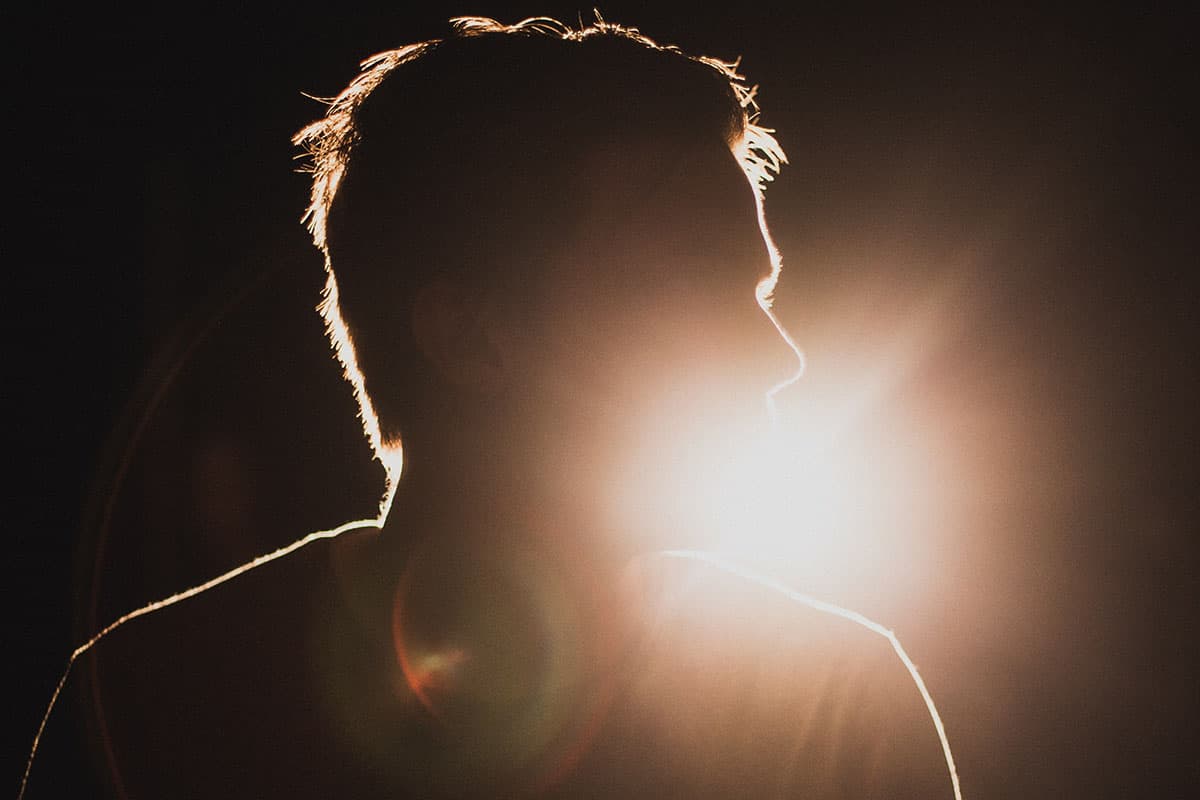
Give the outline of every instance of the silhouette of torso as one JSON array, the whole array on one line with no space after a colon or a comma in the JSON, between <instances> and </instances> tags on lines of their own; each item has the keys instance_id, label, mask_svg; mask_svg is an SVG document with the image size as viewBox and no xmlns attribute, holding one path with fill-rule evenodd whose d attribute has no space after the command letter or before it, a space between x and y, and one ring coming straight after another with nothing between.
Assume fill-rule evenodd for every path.
<instances>
[{"instance_id":1,"label":"silhouette of torso","mask_svg":"<svg viewBox=\"0 0 1200 800\"><path fill-rule=\"evenodd\" d=\"M146 798L498 797L525 794L555 798L666 797L944 798L953 796L936 734L919 694L885 639L847 620L797 605L780 594L705 564L660 558L643 560L623 578L627 586L602 602L627 604L618 616L633 623L571 634L568 644L525 635L520 624L510 628L527 661L515 670L552 676L526 682L494 718L497 728L431 712L406 681L387 614L375 619L355 612L335 563L336 543L319 542L228 584L118 630L97 649L96 672L103 723L98 746L109 748L119 797ZM54 783L35 768L29 797ZM543 620L529 626L553 631Z\"/></svg>"}]
</instances>

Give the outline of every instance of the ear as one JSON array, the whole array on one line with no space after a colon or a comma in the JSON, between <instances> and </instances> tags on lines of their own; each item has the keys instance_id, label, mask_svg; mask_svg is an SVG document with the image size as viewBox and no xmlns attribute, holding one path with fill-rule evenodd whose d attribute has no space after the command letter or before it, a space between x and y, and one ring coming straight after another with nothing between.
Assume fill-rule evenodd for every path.
<instances>
[{"instance_id":1,"label":"ear","mask_svg":"<svg viewBox=\"0 0 1200 800\"><path fill-rule=\"evenodd\" d=\"M493 304L486 295L445 279L435 279L420 289L414 297L411 320L414 339L419 349L441 377L457 387L493 394L504 386L507 371L501 348L497 346L498 320Z\"/></svg>"}]
</instances>

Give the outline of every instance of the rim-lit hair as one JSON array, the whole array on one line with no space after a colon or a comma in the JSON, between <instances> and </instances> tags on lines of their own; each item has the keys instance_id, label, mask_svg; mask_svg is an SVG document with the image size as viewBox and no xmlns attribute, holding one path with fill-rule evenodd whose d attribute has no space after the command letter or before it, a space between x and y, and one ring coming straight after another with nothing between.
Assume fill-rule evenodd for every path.
<instances>
[{"instance_id":1,"label":"rim-lit hair","mask_svg":"<svg viewBox=\"0 0 1200 800\"><path fill-rule=\"evenodd\" d=\"M402 468L402 454L399 439L386 439L366 384L354 343L339 303L339 288L332 261L329 238L331 213L355 151L362 141L361 115L367 101L396 69L419 59L450 40L434 39L375 54L362 63L360 73L338 96L322 100L329 106L324 116L298 132L293 139L308 161L304 170L312 174L310 203L303 218L316 246L324 253L327 278L320 310L333 349L353 390L364 430L373 451L385 468L387 484L382 511L385 515ZM726 142L754 190L762 230L771 252L772 274L758 286L758 296L766 309L779 271L779 256L770 242L762 212L762 198L767 183L771 181L787 158L770 130L757 124L756 87L748 85L738 71L738 63L685 54L675 46L658 44L636 29L608 22L598 16L594 23L575 29L551 18L531 18L509 26L483 16L452 18L453 39L489 36L547 37L567 42L581 42L598 37L611 37L632 42L647 49L671 54L705 66L726 84L731 100Z\"/></svg>"}]
</instances>

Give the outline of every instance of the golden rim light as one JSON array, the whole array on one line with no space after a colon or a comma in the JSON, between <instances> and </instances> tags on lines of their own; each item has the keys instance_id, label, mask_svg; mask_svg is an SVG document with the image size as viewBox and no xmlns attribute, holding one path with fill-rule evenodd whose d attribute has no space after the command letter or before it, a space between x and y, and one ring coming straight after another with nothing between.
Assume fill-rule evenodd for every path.
<instances>
[{"instance_id":1,"label":"golden rim light","mask_svg":"<svg viewBox=\"0 0 1200 800\"><path fill-rule=\"evenodd\" d=\"M323 118L299 131L292 140L311 158L308 169L313 176L309 205L303 218L316 246L323 252L327 277L319 309L333 350L354 393L363 429L372 451L385 470L385 486L376 518L349 522L335 529L315 532L273 552L261 556L205 582L146 605L117 618L71 653L35 735L22 779L18 800L24 795L42 734L75 662L110 633L125 624L198 595L320 540L336 538L347 532L384 526L404 464L402 442L385 439L375 409L368 393L352 337L339 306L339 290L327 243L327 218L345 173L348 156L355 140L355 110L392 70L423 55L442 40L431 40L376 54L362 63L362 71L339 96L325 101L329 106ZM706 57L687 56L674 46L658 44L635 29L606 22L597 13L595 22L576 30L550 18L531 18L509 26L484 17L462 17L451 20L459 37L492 34L546 35L576 42L598 35L622 35L652 49L676 53L714 68L727 79L745 114L743 134L730 148L753 189L760 230L770 256L771 273L755 286L755 299L799 359L796 374L767 391L767 404L774 413L773 395L798 378L803 370L803 354L772 311L772 298L781 270L781 256L770 235L764 212L764 191L787 158L770 129L758 126L754 87L745 85L737 64ZM673 550L659 552L660 557L698 560L775 590L797 603L860 625L887 639L919 690L938 734L956 798L962 798L959 780L946 732L932 698L910 658L892 631L855 612L802 594L708 552ZM463 654L452 652L435 659L403 664L410 682L421 688L461 662ZM430 706L429 699L419 692L423 704Z\"/></svg>"},{"instance_id":2,"label":"golden rim light","mask_svg":"<svg viewBox=\"0 0 1200 800\"><path fill-rule=\"evenodd\" d=\"M305 127L293 137L293 143L305 150L310 162L306 169L313 175L310 203L303 218L316 246L323 252L327 277L319 309L328 337L348 383L352 386L364 432L374 456L385 469L385 487L377 517L381 526L390 509L403 468L403 445L399 439L385 439L377 413L369 394L351 333L340 310L338 284L327 241L328 217L344 175L356 138L356 113L361 104L393 70L423 56L443 40L434 39L379 53L361 62L361 72L337 97L322 99L329 106L324 117ZM755 288L756 300L803 364L802 353L771 311L771 299L781 271L781 257L769 234L762 203L766 184L773 180L787 158L772 131L757 124L756 86L747 86L738 71L738 64L709 57L689 56L673 45L660 45L634 28L606 22L597 12L594 24L574 29L552 18L538 17L507 25L486 17L458 17L450 20L459 36L502 35L545 35L576 43L598 35L614 35L630 39L650 49L674 53L710 67L726 78L744 112L743 133L730 147L754 191L760 230L769 252L771 271ZM767 404L773 409L772 395L800 375L801 365L794 376L769 391Z\"/></svg>"}]
</instances>

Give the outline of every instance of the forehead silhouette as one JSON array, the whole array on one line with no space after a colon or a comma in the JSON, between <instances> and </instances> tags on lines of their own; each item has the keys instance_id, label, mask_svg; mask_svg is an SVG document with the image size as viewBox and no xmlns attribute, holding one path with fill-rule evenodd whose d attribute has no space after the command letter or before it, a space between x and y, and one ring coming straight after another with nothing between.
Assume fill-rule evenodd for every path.
<instances>
[{"instance_id":1,"label":"forehead silhouette","mask_svg":"<svg viewBox=\"0 0 1200 800\"><path fill-rule=\"evenodd\" d=\"M658 178L698 139L726 152L742 113L725 78L708 66L616 36L577 43L556 38L506 35L453 39L434 46L428 53L388 74L356 114L357 135L330 218L329 244L339 277L353 267L341 256L367 246L389 248L425 262L422 269L480 269L471 277L484 281L504 253L522 253L507 269L518 268L588 223L650 195Z\"/></svg>"}]
</instances>

